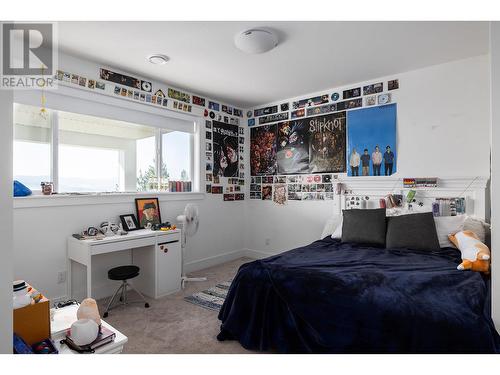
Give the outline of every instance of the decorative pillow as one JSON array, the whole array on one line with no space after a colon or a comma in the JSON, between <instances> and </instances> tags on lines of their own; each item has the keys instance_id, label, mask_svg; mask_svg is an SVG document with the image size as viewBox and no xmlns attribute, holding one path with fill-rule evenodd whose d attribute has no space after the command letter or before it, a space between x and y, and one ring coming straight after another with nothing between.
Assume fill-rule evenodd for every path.
<instances>
[{"instance_id":1,"label":"decorative pillow","mask_svg":"<svg viewBox=\"0 0 500 375\"><path fill-rule=\"evenodd\" d=\"M389 217L387 219L386 248L409 248L419 250L439 250L440 248L433 215L430 211L426 213L420 213Z\"/></svg>"},{"instance_id":2,"label":"decorative pillow","mask_svg":"<svg viewBox=\"0 0 500 375\"><path fill-rule=\"evenodd\" d=\"M385 208L379 209L357 209L343 210L342 234L341 239L342 242L352 242L383 247L385 243L386 223Z\"/></svg>"},{"instance_id":3,"label":"decorative pillow","mask_svg":"<svg viewBox=\"0 0 500 375\"><path fill-rule=\"evenodd\" d=\"M331 237L334 239L341 239L342 237L343 218L343 216L341 214L339 222L334 231Z\"/></svg>"},{"instance_id":4,"label":"decorative pillow","mask_svg":"<svg viewBox=\"0 0 500 375\"><path fill-rule=\"evenodd\" d=\"M450 241L448 237L450 234L454 234L464 229L464 222L466 218L466 215L459 215L455 216L446 216L434 217L435 224L440 247L455 247Z\"/></svg>"},{"instance_id":5,"label":"decorative pillow","mask_svg":"<svg viewBox=\"0 0 500 375\"><path fill-rule=\"evenodd\" d=\"M341 216L339 215L340 216L335 216L328 219L326 222L322 233L320 239L322 239L328 236L332 236L332 234L336 231L334 230L338 227L340 220L341 222Z\"/></svg>"},{"instance_id":6,"label":"decorative pillow","mask_svg":"<svg viewBox=\"0 0 500 375\"><path fill-rule=\"evenodd\" d=\"M456 267L459 270L469 270L487 273L489 273L490 263L490 250L485 244L480 241L478 237L473 231L465 230L449 236L449 238L461 252L462 256L462 263Z\"/></svg>"},{"instance_id":7,"label":"decorative pillow","mask_svg":"<svg viewBox=\"0 0 500 375\"><path fill-rule=\"evenodd\" d=\"M475 233L478 237L481 242L488 245L489 241L490 233L490 224L487 223L482 219L472 216L465 215L466 217L463 227L463 230L469 230Z\"/></svg>"}]
</instances>

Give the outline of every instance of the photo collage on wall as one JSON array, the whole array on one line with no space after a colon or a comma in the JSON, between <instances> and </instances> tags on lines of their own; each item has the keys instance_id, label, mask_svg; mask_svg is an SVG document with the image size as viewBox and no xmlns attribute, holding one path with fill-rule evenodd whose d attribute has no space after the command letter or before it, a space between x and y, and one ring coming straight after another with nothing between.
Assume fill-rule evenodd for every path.
<instances>
[{"instance_id":1,"label":"photo collage on wall","mask_svg":"<svg viewBox=\"0 0 500 375\"><path fill-rule=\"evenodd\" d=\"M271 200L276 203L282 205L289 201L316 200L324 201L334 199L335 182L339 176L335 174L315 174L313 175L286 175L264 176L251 176L250 183L250 199L255 200Z\"/></svg>"},{"instance_id":2,"label":"photo collage on wall","mask_svg":"<svg viewBox=\"0 0 500 375\"><path fill-rule=\"evenodd\" d=\"M244 169L244 146L245 142L244 133L244 128L237 125L218 121L205 120L205 141L206 163L206 193L213 194L221 194L224 201L239 201L244 200L245 196L244 191L245 180ZM227 112L229 107L223 105L223 109Z\"/></svg>"},{"instance_id":3,"label":"photo collage on wall","mask_svg":"<svg viewBox=\"0 0 500 375\"><path fill-rule=\"evenodd\" d=\"M334 189L332 183L338 173L345 173L350 176L367 176L390 175L396 173L396 104L390 104L393 100L392 93L387 91L399 89L399 79L394 79L387 82L380 82L298 100L292 102L249 110L247 114L250 131L250 199L261 200L270 200L282 205L288 200L333 200ZM270 124L266 123L270 116L287 120L275 120ZM369 161L364 149L369 149ZM377 145L381 152L374 153ZM377 163L373 165L373 156Z\"/></svg>"}]
</instances>

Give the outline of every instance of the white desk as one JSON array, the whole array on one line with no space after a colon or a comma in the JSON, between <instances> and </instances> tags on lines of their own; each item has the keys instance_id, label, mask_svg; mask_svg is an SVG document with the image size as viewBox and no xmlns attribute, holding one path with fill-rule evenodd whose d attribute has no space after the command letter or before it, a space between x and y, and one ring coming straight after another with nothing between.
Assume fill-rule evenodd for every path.
<instances>
[{"instance_id":1,"label":"white desk","mask_svg":"<svg viewBox=\"0 0 500 375\"><path fill-rule=\"evenodd\" d=\"M86 267L86 297L92 297L92 263L98 255L127 250L132 250L133 264L141 267L140 275L132 280L135 287L147 296L156 299L179 290L181 285L181 261L180 230L164 231L153 231L146 229L132 231L123 236L119 235L107 237L101 240L78 240L73 237L69 237L67 243L67 285L69 298L73 297L72 284L72 263L76 262Z\"/></svg>"},{"instance_id":2,"label":"white desk","mask_svg":"<svg viewBox=\"0 0 500 375\"><path fill-rule=\"evenodd\" d=\"M78 305L73 305L58 309L53 309L54 315L51 321L51 337L60 354L78 354L77 352L72 350L65 344L61 344L60 341L64 339L66 335L66 331L70 328L71 324L77 320L77 313ZM95 350L95 354L118 354L122 352L124 345L128 342L128 338L119 331L107 323L103 320L101 320L101 324L106 328L116 333L114 341L100 347Z\"/></svg>"}]
</instances>

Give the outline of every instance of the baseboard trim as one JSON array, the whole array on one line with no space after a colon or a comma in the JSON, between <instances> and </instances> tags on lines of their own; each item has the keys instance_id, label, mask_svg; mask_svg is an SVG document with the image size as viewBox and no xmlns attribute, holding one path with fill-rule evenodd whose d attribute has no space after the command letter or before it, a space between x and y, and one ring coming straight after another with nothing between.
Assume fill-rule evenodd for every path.
<instances>
[{"instance_id":1,"label":"baseboard trim","mask_svg":"<svg viewBox=\"0 0 500 375\"><path fill-rule=\"evenodd\" d=\"M226 262L234 260L245 256L246 249L240 249L228 252L205 258L198 260L186 263L184 267L186 273L192 272L200 270L221 264Z\"/></svg>"}]
</instances>

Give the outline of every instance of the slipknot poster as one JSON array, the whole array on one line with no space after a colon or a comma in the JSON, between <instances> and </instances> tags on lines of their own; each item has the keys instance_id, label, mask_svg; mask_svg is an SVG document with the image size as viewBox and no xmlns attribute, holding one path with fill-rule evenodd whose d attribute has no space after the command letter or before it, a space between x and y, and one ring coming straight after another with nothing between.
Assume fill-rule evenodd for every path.
<instances>
[{"instance_id":1,"label":"slipknot poster","mask_svg":"<svg viewBox=\"0 0 500 375\"><path fill-rule=\"evenodd\" d=\"M309 133L309 173L326 173L330 172L337 173L341 173L346 171L346 112L340 112L323 116L311 117L304 120L307 124Z\"/></svg>"}]
</instances>

